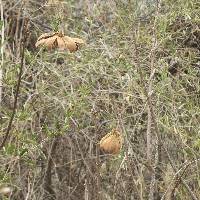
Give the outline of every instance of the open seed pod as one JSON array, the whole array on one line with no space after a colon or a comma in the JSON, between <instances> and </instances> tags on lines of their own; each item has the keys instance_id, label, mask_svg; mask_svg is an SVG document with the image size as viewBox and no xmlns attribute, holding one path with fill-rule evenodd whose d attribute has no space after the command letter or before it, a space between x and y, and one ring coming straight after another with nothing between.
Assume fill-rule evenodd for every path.
<instances>
[{"instance_id":1,"label":"open seed pod","mask_svg":"<svg viewBox=\"0 0 200 200\"><path fill-rule=\"evenodd\" d=\"M110 133L106 134L100 141L99 145L101 150L105 152L105 153L112 154L114 155L119 154L120 151L122 146L123 140L121 133L116 129L113 129Z\"/></svg>"},{"instance_id":2,"label":"open seed pod","mask_svg":"<svg viewBox=\"0 0 200 200\"><path fill-rule=\"evenodd\" d=\"M59 33L55 32L57 33L45 33L40 36L37 40L36 44L35 45L36 47L43 46L47 47L48 51L49 50L56 48L57 48L57 38Z\"/></svg>"},{"instance_id":3,"label":"open seed pod","mask_svg":"<svg viewBox=\"0 0 200 200\"><path fill-rule=\"evenodd\" d=\"M59 32L54 32L56 33L45 33L40 36L37 41L35 45L36 47L43 46L47 47L48 50L56 49L57 48L61 50L69 50L70 52L74 52L78 50L80 46L80 45L85 43L82 39L76 38L72 38L63 34Z\"/></svg>"}]
</instances>

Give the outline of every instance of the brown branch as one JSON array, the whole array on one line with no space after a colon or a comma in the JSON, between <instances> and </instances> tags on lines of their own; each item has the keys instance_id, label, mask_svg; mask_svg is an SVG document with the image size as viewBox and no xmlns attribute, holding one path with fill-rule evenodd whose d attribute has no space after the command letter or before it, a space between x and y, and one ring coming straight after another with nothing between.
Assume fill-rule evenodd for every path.
<instances>
[{"instance_id":1,"label":"brown branch","mask_svg":"<svg viewBox=\"0 0 200 200\"><path fill-rule=\"evenodd\" d=\"M4 147L9 136L10 132L12 128L12 124L14 119L17 107L18 98L19 94L21 81L22 77L24 62L24 55L26 44L28 33L27 33L29 21L30 20L24 19L23 35L23 40L20 44L21 48L21 59L19 72L15 95L14 100L12 114L10 118L8 126L5 134L3 138L3 140L0 146L0 150Z\"/></svg>"},{"instance_id":2,"label":"brown branch","mask_svg":"<svg viewBox=\"0 0 200 200\"><path fill-rule=\"evenodd\" d=\"M144 89L144 93L147 99L148 110L147 129L146 137L147 139L147 159L150 165L151 164L152 154L151 156L152 146L152 138L153 134L152 130L154 127L154 130L156 138L155 151L153 167L154 169L152 172L150 189L149 196L149 200L158 199L160 199L158 184L157 182L160 181L161 177L160 162L161 164L161 150L162 142L157 123L153 104L152 100L153 86L153 81L155 73L155 55L157 46L157 42L156 27L157 17L159 13L159 2L158 0L157 5L156 15L155 17L153 27L153 38L152 45L150 53L150 74L148 84L148 88L145 84L145 81L143 77L142 71L140 67L140 62L137 58L139 57L137 54L137 46L135 43L135 58L136 56L137 61L136 65L140 75L141 83ZM137 43L137 33L138 35L137 31L135 34L136 41Z\"/></svg>"},{"instance_id":3,"label":"brown branch","mask_svg":"<svg viewBox=\"0 0 200 200\"><path fill-rule=\"evenodd\" d=\"M53 189L52 188L52 168L53 162L52 158L55 153L56 148L58 144L58 142L59 136L55 136L55 137L52 142L48 155L47 161L47 165L45 171L43 182L43 187L44 191L43 195L43 199L47 199L47 195L49 198L50 199L55 199L55 193Z\"/></svg>"}]
</instances>

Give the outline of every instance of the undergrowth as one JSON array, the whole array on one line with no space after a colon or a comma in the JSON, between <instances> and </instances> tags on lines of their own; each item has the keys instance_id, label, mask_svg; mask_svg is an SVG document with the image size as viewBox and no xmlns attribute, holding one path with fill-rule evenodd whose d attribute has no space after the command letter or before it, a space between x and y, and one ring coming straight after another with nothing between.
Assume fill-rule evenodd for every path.
<instances>
[{"instance_id":1,"label":"undergrowth","mask_svg":"<svg viewBox=\"0 0 200 200\"><path fill-rule=\"evenodd\" d=\"M39 1L32 7L27 6L26 12L22 12L20 20L29 13L36 18L30 18L29 40L25 52L24 65L17 106L9 137L0 154L0 188L8 186L13 190L7 197L2 195L2 199L75 199L176 199L200 199L199 185L200 117L200 8L199 2L195 0L161 0L158 5L153 1L110 1L106 2L72 1L64 1L64 10L58 16L56 8L43 8L45 2ZM14 35L8 30L15 29L8 23L15 20L4 2L5 37L3 71L3 88L0 117L1 126L0 141L4 138L13 109L13 104L20 65L20 54L17 50L21 42L16 31ZM36 38L43 33L49 31L56 31L61 28L67 35L84 38L87 44L74 54L66 51L48 51L34 48ZM119 127L125 140L120 154L114 157L100 156L98 150L98 141L114 127ZM12 7L12 12L19 12L20 6ZM23 6L21 0L19 4Z\"/></svg>"}]
</instances>

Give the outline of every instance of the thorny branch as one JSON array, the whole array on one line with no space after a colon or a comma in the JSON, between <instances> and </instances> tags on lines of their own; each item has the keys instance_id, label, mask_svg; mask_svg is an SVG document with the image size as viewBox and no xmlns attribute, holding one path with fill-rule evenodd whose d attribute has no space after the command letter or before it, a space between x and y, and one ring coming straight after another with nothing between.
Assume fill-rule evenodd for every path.
<instances>
[{"instance_id":1,"label":"thorny branch","mask_svg":"<svg viewBox=\"0 0 200 200\"><path fill-rule=\"evenodd\" d=\"M155 113L152 101L153 87L153 81L155 73L155 51L157 47L156 24L156 17L158 16L159 6L159 2L157 2L157 9L153 27L153 38L151 51L150 56L150 61L151 59L150 66L150 74L148 84L148 88L145 84L145 83L142 72L140 67L137 67L140 75L141 82L143 86L145 95L147 98L148 119L147 120L147 137L146 135L147 141L147 158L149 163L151 163L152 157L151 153L152 149L152 129L154 129L156 137L155 151L154 162L154 169L152 172L150 190L149 196L149 200L158 199L160 198L158 189L157 185L159 184L155 183L160 180L160 176L161 177L159 164L161 163L161 146L162 144L160 134L157 125ZM137 59L137 44L135 44L135 56ZM136 43L137 41L137 35L139 31L139 28L135 34L136 38ZM140 66L140 63L135 64ZM136 61L139 62L141 61Z\"/></svg>"}]
</instances>

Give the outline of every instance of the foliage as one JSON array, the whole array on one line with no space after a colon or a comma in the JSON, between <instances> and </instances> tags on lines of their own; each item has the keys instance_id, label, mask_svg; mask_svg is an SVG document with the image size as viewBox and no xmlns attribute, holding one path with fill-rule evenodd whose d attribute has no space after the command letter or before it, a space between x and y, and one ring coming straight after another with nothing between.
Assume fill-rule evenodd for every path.
<instances>
[{"instance_id":1,"label":"foliage","mask_svg":"<svg viewBox=\"0 0 200 200\"><path fill-rule=\"evenodd\" d=\"M25 59L17 107L9 138L5 146L1 149L0 158L0 187L7 186L12 188L10 199L66 199L66 195L70 199L162 199L199 199L199 175L200 93L200 20L199 16L200 8L199 2L195 0L161 0L158 6L155 1L62 1L62 7L45 6L45 2L41 0L32 6L31 1L25 5L26 12L21 12L22 0L17 7L11 5L14 1L7 2L3 7L5 15L5 37L6 43L4 49L5 60L3 67L3 98L1 104L0 120L1 126L0 141L2 140L13 110L13 104L20 64L20 39L23 28L23 19L30 12L29 32L25 54ZM35 43L39 35L50 30L53 32L61 30L67 35L86 39L86 44L78 51L74 53L57 50L48 52L43 49L35 49ZM98 151L98 143L103 136L118 125L122 131L124 142L121 153L114 157L107 156ZM13 22L18 19L18 24Z\"/></svg>"}]
</instances>

